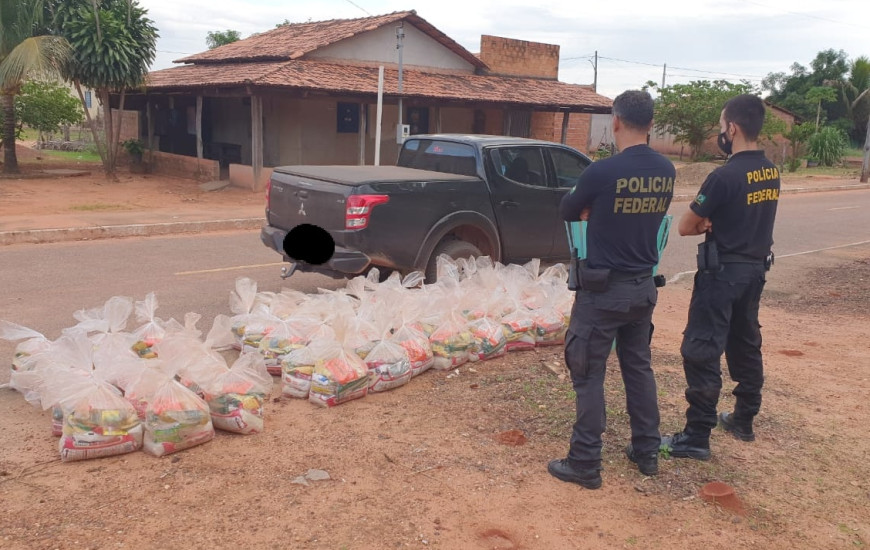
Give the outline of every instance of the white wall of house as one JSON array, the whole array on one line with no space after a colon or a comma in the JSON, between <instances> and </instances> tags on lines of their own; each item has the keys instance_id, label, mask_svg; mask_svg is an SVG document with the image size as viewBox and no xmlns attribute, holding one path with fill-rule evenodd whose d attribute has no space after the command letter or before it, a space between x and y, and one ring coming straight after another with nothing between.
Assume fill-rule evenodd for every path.
<instances>
[{"instance_id":1,"label":"white wall of house","mask_svg":"<svg viewBox=\"0 0 870 550\"><path fill-rule=\"evenodd\" d=\"M319 49L310 53L305 57L315 59L338 59L352 61L368 61L394 64L398 63L396 25L388 25ZM460 70L473 72L473 65L409 23L405 23L404 28L405 37L403 43L403 65Z\"/></svg>"},{"instance_id":2,"label":"white wall of house","mask_svg":"<svg viewBox=\"0 0 870 550\"><path fill-rule=\"evenodd\" d=\"M615 144L612 131L612 115L608 114L591 114L591 127L588 148L590 152L595 152L600 145L608 146Z\"/></svg>"}]
</instances>

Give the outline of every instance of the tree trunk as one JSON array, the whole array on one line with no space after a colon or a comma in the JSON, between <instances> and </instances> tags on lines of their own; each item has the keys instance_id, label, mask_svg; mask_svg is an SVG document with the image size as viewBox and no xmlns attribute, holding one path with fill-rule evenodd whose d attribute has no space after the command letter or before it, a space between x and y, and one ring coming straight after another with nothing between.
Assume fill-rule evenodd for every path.
<instances>
[{"instance_id":1,"label":"tree trunk","mask_svg":"<svg viewBox=\"0 0 870 550\"><path fill-rule=\"evenodd\" d=\"M125 91L120 92L120 97L117 128L112 142L114 149L113 154L113 158L117 160L119 151L121 131L123 122L123 116L125 101Z\"/></svg>"},{"instance_id":2,"label":"tree trunk","mask_svg":"<svg viewBox=\"0 0 870 550\"><path fill-rule=\"evenodd\" d=\"M15 141L15 125L14 96L10 94L2 94L0 96L4 116L3 133L4 160L3 173L10 174L19 173L19 169L17 161Z\"/></svg>"},{"instance_id":3,"label":"tree trunk","mask_svg":"<svg viewBox=\"0 0 870 550\"><path fill-rule=\"evenodd\" d=\"M114 134L113 119L111 109L109 93L107 89L102 89L100 93L104 116L104 126L106 145L106 159L104 166L107 176L114 177L116 161L114 154L116 148L114 146Z\"/></svg>"},{"instance_id":4,"label":"tree trunk","mask_svg":"<svg viewBox=\"0 0 870 550\"><path fill-rule=\"evenodd\" d=\"M868 117L867 131L866 133L864 145L864 151L860 181L862 183L867 183L870 176L870 117Z\"/></svg>"},{"instance_id":5,"label":"tree trunk","mask_svg":"<svg viewBox=\"0 0 870 550\"><path fill-rule=\"evenodd\" d=\"M84 95L82 91L80 82L76 80L74 83L80 99L86 118L88 125L91 130L97 152L105 166L106 161L106 157L104 153L104 150L100 142L95 121L93 119L87 106Z\"/></svg>"}]
</instances>

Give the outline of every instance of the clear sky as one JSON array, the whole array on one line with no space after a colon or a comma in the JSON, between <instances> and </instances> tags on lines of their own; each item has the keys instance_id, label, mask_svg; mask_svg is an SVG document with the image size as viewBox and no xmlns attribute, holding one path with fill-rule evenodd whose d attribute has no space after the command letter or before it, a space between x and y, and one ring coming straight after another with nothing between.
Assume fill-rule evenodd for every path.
<instances>
[{"instance_id":1,"label":"clear sky","mask_svg":"<svg viewBox=\"0 0 870 550\"><path fill-rule=\"evenodd\" d=\"M139 0L160 31L157 57L152 69L172 67L175 59L206 50L205 38L208 31L234 29L244 36L274 28L275 23L360 17L414 9L417 14L472 52L479 52L480 36L486 34L560 45L560 81L590 85L593 80L592 54L598 50L598 92L610 97L651 80L661 83L666 63L666 84L682 83L705 78L746 79L757 85L769 72L789 72L793 62L808 66L818 51L830 48L846 51L850 58L870 55L870 0L685 0L585 2L581 0L518 1L514 0L444 0L421 3L385 0L320 0L314 1L258 0Z\"/></svg>"}]
</instances>

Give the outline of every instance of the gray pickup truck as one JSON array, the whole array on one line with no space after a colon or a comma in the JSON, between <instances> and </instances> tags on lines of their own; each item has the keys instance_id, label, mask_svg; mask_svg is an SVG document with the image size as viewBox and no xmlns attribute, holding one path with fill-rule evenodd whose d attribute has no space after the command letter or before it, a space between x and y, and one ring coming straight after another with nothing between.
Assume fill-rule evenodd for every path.
<instances>
[{"instance_id":1,"label":"gray pickup truck","mask_svg":"<svg viewBox=\"0 0 870 550\"><path fill-rule=\"evenodd\" d=\"M567 261L569 254L565 226L558 214L560 202L592 160L576 150L556 143L518 138L475 135L438 134L413 136L404 143L396 166L287 166L274 168L267 190L266 224L261 230L261 241L290 263L284 274L300 271L313 271L336 277L354 276L377 266L382 271L424 271L429 281L435 280L435 259L442 253L454 258L485 255L504 263L522 263L536 257L546 261ZM284 244L289 231L301 224L317 225L328 232L335 244L335 252L326 263L314 264L288 257Z\"/></svg>"}]
</instances>

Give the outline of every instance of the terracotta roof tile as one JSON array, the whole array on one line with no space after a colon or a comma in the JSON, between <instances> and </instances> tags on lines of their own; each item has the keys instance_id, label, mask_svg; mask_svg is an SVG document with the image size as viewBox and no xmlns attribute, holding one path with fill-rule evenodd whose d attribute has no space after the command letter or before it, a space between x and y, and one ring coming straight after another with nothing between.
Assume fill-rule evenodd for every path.
<instances>
[{"instance_id":1,"label":"terracotta roof tile","mask_svg":"<svg viewBox=\"0 0 870 550\"><path fill-rule=\"evenodd\" d=\"M340 19L307 23L299 23L286 25L204 52L183 58L175 62L200 64L213 63L289 60L298 59L315 50L401 20L406 20L476 67L487 67L484 63L460 45L430 24L411 10L370 17L355 19Z\"/></svg>"},{"instance_id":2,"label":"terracotta roof tile","mask_svg":"<svg viewBox=\"0 0 870 550\"><path fill-rule=\"evenodd\" d=\"M201 64L178 67L150 73L147 84L150 90L194 88L247 84L257 87L279 89L318 90L336 93L377 95L378 67L302 60L294 61L265 63ZM417 69L404 69L403 74L403 96L433 99L493 103L502 103L531 107L568 108L574 110L591 110L608 113L613 101L592 91L591 87L542 79L428 72ZM385 94L396 96L398 85L397 69L387 68L385 72Z\"/></svg>"}]
</instances>

